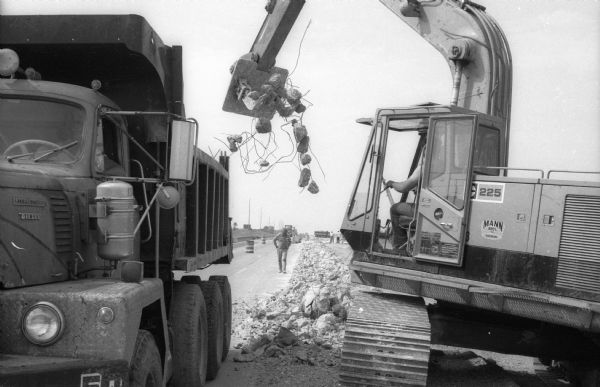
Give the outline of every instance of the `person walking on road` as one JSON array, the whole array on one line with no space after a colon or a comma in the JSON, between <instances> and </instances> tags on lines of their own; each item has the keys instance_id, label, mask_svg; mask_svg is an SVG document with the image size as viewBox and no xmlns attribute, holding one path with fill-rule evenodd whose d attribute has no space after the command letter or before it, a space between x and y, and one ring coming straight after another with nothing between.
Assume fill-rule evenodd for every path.
<instances>
[{"instance_id":1,"label":"person walking on road","mask_svg":"<svg viewBox=\"0 0 600 387\"><path fill-rule=\"evenodd\" d=\"M286 263L288 250L291 243L291 239L288 229L284 228L281 233L276 235L273 241L277 251L279 267L279 273L286 273Z\"/></svg>"}]
</instances>

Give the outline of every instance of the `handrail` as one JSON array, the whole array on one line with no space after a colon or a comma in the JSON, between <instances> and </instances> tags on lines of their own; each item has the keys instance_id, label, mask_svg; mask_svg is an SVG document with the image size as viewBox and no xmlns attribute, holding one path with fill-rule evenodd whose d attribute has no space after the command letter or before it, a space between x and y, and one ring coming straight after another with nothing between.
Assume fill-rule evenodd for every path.
<instances>
[{"instance_id":1,"label":"handrail","mask_svg":"<svg viewBox=\"0 0 600 387\"><path fill-rule=\"evenodd\" d=\"M483 169L489 169L502 170L504 173L504 177L507 177L507 171L510 170L529 171L534 172L540 172L541 174L541 178L543 179L545 175L544 171L541 169L523 168L503 167L482 166L474 166L473 169L478 169L476 168Z\"/></svg>"},{"instance_id":2,"label":"handrail","mask_svg":"<svg viewBox=\"0 0 600 387\"><path fill-rule=\"evenodd\" d=\"M549 170L548 173L548 179L550 179L550 175L553 173L564 173L583 174L596 174L600 175L600 171L596 172L597 171L579 171L561 170Z\"/></svg>"}]
</instances>

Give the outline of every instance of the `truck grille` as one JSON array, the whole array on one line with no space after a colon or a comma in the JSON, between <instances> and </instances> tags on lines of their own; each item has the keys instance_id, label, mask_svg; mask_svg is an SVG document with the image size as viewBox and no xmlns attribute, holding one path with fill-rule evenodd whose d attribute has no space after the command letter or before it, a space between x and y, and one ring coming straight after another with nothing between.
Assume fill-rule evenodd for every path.
<instances>
[{"instance_id":1,"label":"truck grille","mask_svg":"<svg viewBox=\"0 0 600 387\"><path fill-rule=\"evenodd\" d=\"M600 197L596 196L566 195L565 205L558 257L558 268L556 285L562 287L585 291L600 292Z\"/></svg>"},{"instance_id":2,"label":"truck grille","mask_svg":"<svg viewBox=\"0 0 600 387\"><path fill-rule=\"evenodd\" d=\"M72 215L67 200L63 196L55 195L50 195L50 201L54 222L56 250L56 254L61 258L69 259L72 251L73 232L72 227L72 221L71 219Z\"/></svg>"}]
</instances>

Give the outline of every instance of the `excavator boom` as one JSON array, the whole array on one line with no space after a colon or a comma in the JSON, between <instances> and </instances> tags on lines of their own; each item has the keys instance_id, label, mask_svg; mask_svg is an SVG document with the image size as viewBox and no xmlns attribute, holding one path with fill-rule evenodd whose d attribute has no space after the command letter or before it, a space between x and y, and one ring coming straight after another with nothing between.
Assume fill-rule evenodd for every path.
<instances>
[{"instance_id":1,"label":"excavator boom","mask_svg":"<svg viewBox=\"0 0 600 387\"><path fill-rule=\"evenodd\" d=\"M249 54L258 64L257 69L261 71L268 71L275 65L276 57L278 53L285 41L306 0L270 0L265 8L268 13L252 46Z\"/></svg>"},{"instance_id":2,"label":"excavator boom","mask_svg":"<svg viewBox=\"0 0 600 387\"><path fill-rule=\"evenodd\" d=\"M503 32L494 19L485 12L485 8L468 0L460 1L451 0L431 1L403 0L379 0L391 11L437 49L447 62L453 75L453 84L451 104L499 118L505 122L505 137L504 142L508 145L512 82L512 61L509 46Z\"/></svg>"}]
</instances>

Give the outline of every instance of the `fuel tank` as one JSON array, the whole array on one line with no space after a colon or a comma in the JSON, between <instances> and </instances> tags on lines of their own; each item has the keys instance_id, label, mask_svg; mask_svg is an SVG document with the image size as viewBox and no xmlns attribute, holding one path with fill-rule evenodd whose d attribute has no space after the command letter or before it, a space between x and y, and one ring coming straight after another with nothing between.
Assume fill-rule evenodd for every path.
<instances>
[{"instance_id":1,"label":"fuel tank","mask_svg":"<svg viewBox=\"0 0 600 387\"><path fill-rule=\"evenodd\" d=\"M73 211L63 188L58 179L42 174L28 174L11 172L3 170L0 174L0 288L11 288L55 282L67 280L69 276L69 268L73 255Z\"/></svg>"}]
</instances>

